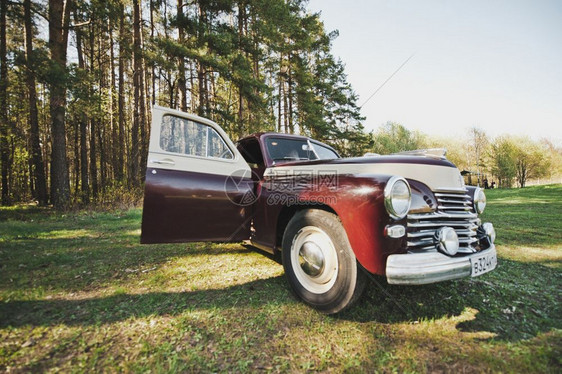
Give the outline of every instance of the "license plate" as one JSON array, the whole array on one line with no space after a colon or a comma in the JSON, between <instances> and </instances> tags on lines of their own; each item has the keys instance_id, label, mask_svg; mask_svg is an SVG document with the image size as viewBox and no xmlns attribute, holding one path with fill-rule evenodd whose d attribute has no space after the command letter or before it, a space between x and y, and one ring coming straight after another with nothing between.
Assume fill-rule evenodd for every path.
<instances>
[{"instance_id":1,"label":"license plate","mask_svg":"<svg viewBox=\"0 0 562 374\"><path fill-rule=\"evenodd\" d=\"M496 268L497 262L497 258L495 253L489 254L482 256L475 256L470 259L471 263L471 276L474 277L488 272Z\"/></svg>"}]
</instances>

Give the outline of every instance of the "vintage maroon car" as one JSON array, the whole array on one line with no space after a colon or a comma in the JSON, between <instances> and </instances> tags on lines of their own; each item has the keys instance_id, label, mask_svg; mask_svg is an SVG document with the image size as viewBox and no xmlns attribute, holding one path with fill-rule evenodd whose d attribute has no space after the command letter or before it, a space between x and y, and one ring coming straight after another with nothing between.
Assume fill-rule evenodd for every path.
<instances>
[{"instance_id":1,"label":"vintage maroon car","mask_svg":"<svg viewBox=\"0 0 562 374\"><path fill-rule=\"evenodd\" d=\"M420 151L397 155L342 158L330 146L302 136L273 133L254 134L233 143L217 124L209 120L170 109L154 107L148 159L141 239L142 243L186 242L193 241L235 242L247 240L254 246L274 254L280 253L287 279L294 292L307 303L325 313L336 313L351 305L363 291L368 273L385 276L389 284L418 285L483 274L496 268L495 232L492 223L482 224L478 216L484 209L486 201L483 189L465 186L458 169L441 154L429 151Z\"/></svg>"}]
</instances>

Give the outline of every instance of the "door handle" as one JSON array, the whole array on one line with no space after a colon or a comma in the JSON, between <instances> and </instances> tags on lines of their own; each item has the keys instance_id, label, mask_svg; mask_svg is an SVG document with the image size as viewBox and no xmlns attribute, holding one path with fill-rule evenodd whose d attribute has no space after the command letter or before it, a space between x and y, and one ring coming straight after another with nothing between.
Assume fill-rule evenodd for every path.
<instances>
[{"instance_id":1,"label":"door handle","mask_svg":"<svg viewBox=\"0 0 562 374\"><path fill-rule=\"evenodd\" d=\"M175 165L175 162L171 160L167 159L162 160L154 159L152 160L150 160L150 162L156 164L171 165Z\"/></svg>"}]
</instances>

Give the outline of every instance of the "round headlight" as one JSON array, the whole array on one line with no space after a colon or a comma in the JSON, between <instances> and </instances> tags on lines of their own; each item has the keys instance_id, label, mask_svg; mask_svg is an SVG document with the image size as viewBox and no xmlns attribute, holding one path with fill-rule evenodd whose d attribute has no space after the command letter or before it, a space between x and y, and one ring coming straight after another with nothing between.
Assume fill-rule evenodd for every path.
<instances>
[{"instance_id":1,"label":"round headlight","mask_svg":"<svg viewBox=\"0 0 562 374\"><path fill-rule=\"evenodd\" d=\"M475 191L474 192L474 207L475 211L479 214L482 214L486 206L486 197L483 189L477 187Z\"/></svg>"},{"instance_id":2,"label":"round headlight","mask_svg":"<svg viewBox=\"0 0 562 374\"><path fill-rule=\"evenodd\" d=\"M453 228L449 227L442 227L437 233L437 245L439 250L444 253L451 256L455 255L458 251L459 247L459 240L457 234Z\"/></svg>"},{"instance_id":3,"label":"round headlight","mask_svg":"<svg viewBox=\"0 0 562 374\"><path fill-rule=\"evenodd\" d=\"M403 177L392 177L387 184L384 191L385 206L388 213L393 219L398 220L404 218L407 214L410 208L411 200L411 191L408 183Z\"/></svg>"}]
</instances>

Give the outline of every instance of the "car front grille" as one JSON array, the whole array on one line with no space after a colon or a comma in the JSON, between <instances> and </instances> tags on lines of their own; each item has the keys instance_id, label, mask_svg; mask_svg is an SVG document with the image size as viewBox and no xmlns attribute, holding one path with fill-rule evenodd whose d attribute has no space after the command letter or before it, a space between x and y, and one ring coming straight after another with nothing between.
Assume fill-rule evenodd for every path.
<instances>
[{"instance_id":1,"label":"car front grille","mask_svg":"<svg viewBox=\"0 0 562 374\"><path fill-rule=\"evenodd\" d=\"M435 241L435 237L440 228L445 227L452 227L456 232L460 242L459 253L476 253L478 217L473 208L471 199L466 189L438 189L433 192L437 198L438 206L436 211L430 213L408 214L407 219L407 243L409 251L415 252L436 250Z\"/></svg>"}]
</instances>

